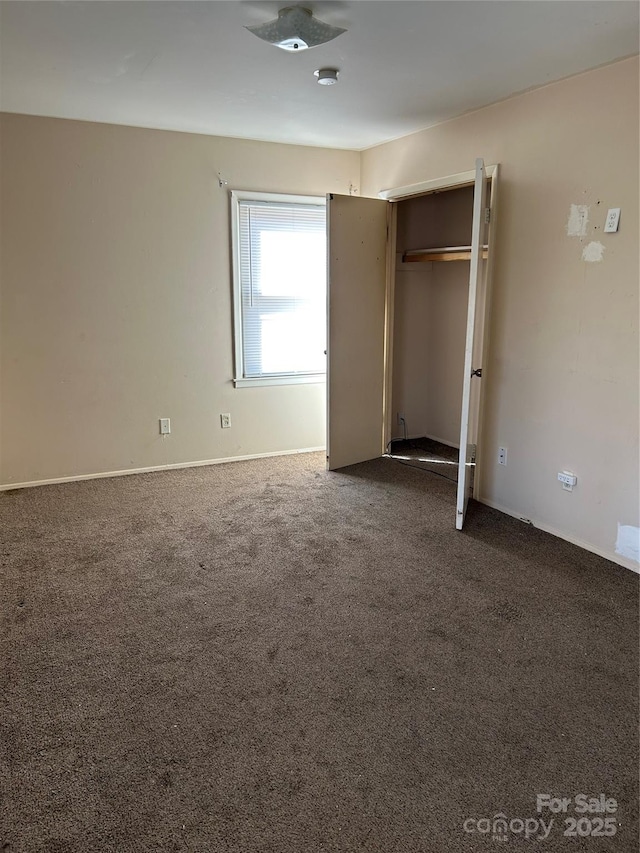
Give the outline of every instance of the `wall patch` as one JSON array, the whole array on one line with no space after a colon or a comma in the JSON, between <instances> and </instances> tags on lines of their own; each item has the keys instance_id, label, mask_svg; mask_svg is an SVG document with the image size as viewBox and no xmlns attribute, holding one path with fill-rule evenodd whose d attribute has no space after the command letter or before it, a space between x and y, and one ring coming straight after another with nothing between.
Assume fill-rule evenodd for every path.
<instances>
[{"instance_id":1,"label":"wall patch","mask_svg":"<svg viewBox=\"0 0 640 853\"><path fill-rule=\"evenodd\" d=\"M640 528L629 525L623 525L618 522L618 530L615 551L619 555L635 561L640 564Z\"/></svg>"},{"instance_id":2,"label":"wall patch","mask_svg":"<svg viewBox=\"0 0 640 853\"><path fill-rule=\"evenodd\" d=\"M588 205L581 205L571 204L567 225L567 235L571 237L585 237L587 232L587 227L590 209Z\"/></svg>"},{"instance_id":3,"label":"wall patch","mask_svg":"<svg viewBox=\"0 0 640 853\"><path fill-rule=\"evenodd\" d=\"M582 254L583 260L587 262L599 262L603 260L603 255L605 247L600 241L592 241L584 247Z\"/></svg>"}]
</instances>

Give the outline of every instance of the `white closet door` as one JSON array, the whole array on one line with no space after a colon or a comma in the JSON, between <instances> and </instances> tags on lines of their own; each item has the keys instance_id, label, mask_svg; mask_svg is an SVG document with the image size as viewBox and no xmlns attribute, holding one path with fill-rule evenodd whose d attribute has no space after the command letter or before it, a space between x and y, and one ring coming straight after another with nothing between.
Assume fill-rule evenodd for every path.
<instances>
[{"instance_id":1,"label":"white closet door","mask_svg":"<svg viewBox=\"0 0 640 853\"><path fill-rule=\"evenodd\" d=\"M327 455L329 471L382 456L384 450L383 423L383 404L385 375L384 352L385 329L387 220L389 204L384 200L335 195L327 198L328 276L327 393Z\"/></svg>"},{"instance_id":2,"label":"white closet door","mask_svg":"<svg viewBox=\"0 0 640 853\"><path fill-rule=\"evenodd\" d=\"M478 328L485 315L486 287L486 264L483 259L483 248L487 227L485 219L487 183L483 159L476 159L470 269L462 403L456 514L456 529L462 529L473 482L475 459L480 390L479 383L483 380L472 372L482 367L481 362L475 363L474 358L481 358L482 348L478 341L483 335L483 330Z\"/></svg>"}]
</instances>

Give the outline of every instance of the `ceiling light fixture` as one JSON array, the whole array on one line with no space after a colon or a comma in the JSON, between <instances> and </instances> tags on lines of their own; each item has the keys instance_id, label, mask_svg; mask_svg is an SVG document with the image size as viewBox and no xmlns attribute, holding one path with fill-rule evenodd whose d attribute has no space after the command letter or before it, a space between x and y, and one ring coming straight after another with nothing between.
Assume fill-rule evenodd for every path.
<instances>
[{"instance_id":1,"label":"ceiling light fixture","mask_svg":"<svg viewBox=\"0 0 640 853\"><path fill-rule=\"evenodd\" d=\"M324 68L314 71L314 75L315 75L319 84L327 86L332 85L338 82L338 69Z\"/></svg>"},{"instance_id":2,"label":"ceiling light fixture","mask_svg":"<svg viewBox=\"0 0 640 853\"><path fill-rule=\"evenodd\" d=\"M285 8L279 11L278 18L265 24L246 28L253 34L269 43L288 51L299 51L325 43L335 38L347 30L327 24L314 17L311 11L299 6Z\"/></svg>"}]
</instances>

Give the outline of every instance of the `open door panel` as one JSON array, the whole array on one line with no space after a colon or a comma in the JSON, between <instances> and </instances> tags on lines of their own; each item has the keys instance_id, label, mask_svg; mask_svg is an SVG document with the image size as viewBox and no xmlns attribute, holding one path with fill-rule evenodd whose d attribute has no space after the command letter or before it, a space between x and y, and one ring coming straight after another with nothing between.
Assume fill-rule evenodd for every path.
<instances>
[{"instance_id":1,"label":"open door panel","mask_svg":"<svg viewBox=\"0 0 640 853\"><path fill-rule=\"evenodd\" d=\"M331 194L327 200L328 275L327 396L327 455L329 471L381 456L384 451L383 439L385 367L384 358L387 263L386 259L388 203L384 200Z\"/></svg>"},{"instance_id":2,"label":"open door panel","mask_svg":"<svg viewBox=\"0 0 640 853\"><path fill-rule=\"evenodd\" d=\"M485 306L487 295L487 281L483 248L485 244L488 221L486 201L487 193L487 179L483 160L479 158L476 162L474 194L471 252L464 367L456 510L456 529L462 529L464 522L469 498L472 491L475 464L482 368L482 342L484 337Z\"/></svg>"}]
</instances>

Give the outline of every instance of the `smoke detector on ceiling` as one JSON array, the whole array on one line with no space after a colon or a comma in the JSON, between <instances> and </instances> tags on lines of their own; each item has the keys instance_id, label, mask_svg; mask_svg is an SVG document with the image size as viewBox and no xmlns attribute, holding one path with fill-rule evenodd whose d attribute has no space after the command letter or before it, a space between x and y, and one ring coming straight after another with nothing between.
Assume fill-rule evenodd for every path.
<instances>
[{"instance_id":1,"label":"smoke detector on ceiling","mask_svg":"<svg viewBox=\"0 0 640 853\"><path fill-rule=\"evenodd\" d=\"M314 71L314 75L315 75L319 84L327 86L332 85L338 82L338 69L324 68Z\"/></svg>"},{"instance_id":2,"label":"smoke detector on ceiling","mask_svg":"<svg viewBox=\"0 0 640 853\"><path fill-rule=\"evenodd\" d=\"M265 24L246 28L256 36L269 43L288 51L299 51L329 42L347 30L327 24L314 17L310 10L299 6L285 8L279 11L278 18Z\"/></svg>"}]
</instances>

